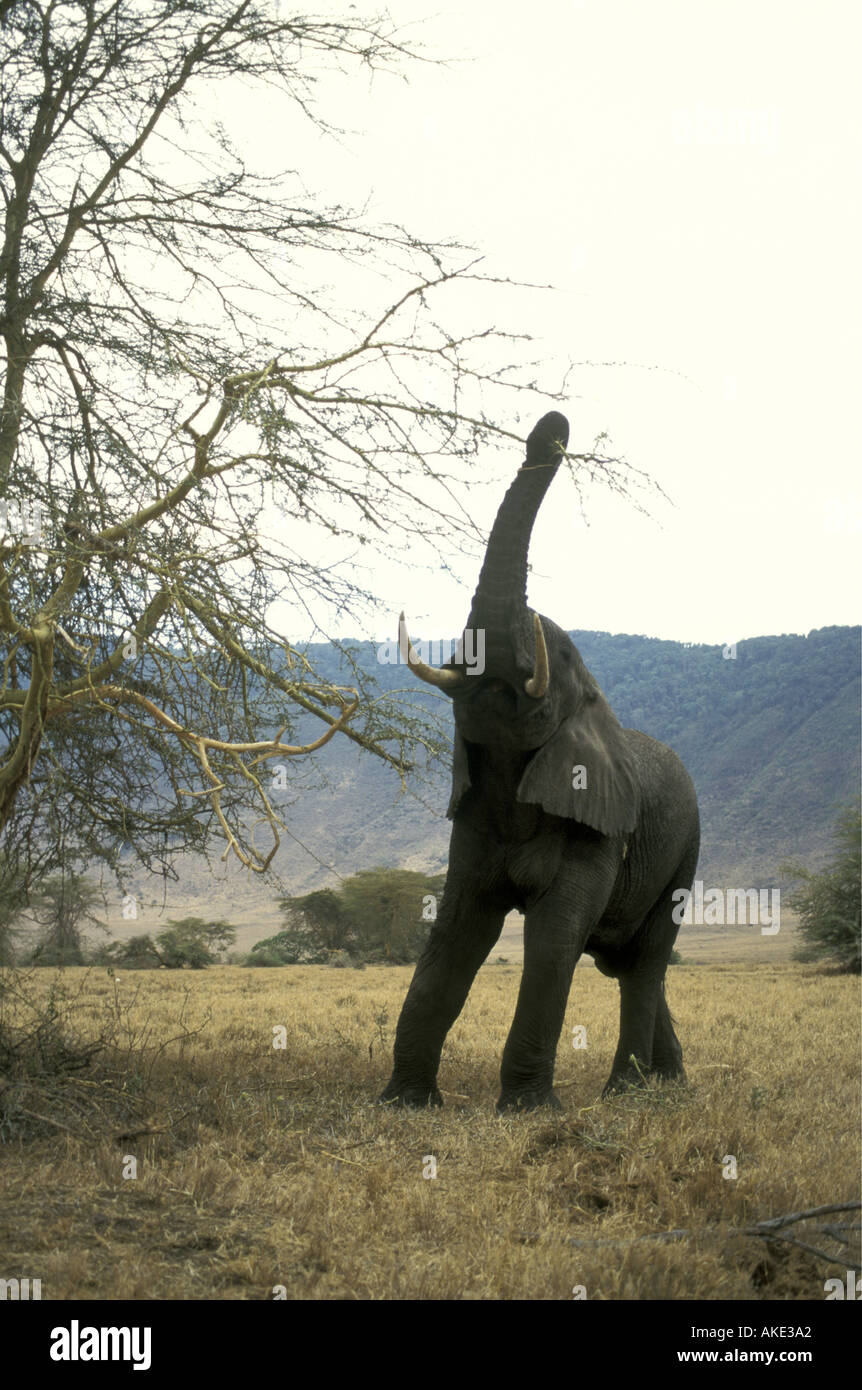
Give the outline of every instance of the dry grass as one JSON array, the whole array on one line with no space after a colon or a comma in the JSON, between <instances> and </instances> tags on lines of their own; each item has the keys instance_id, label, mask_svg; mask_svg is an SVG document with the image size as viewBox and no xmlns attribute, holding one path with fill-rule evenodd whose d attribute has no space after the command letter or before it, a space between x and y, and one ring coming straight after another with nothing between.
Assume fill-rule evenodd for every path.
<instances>
[{"instance_id":1,"label":"dry grass","mask_svg":"<svg viewBox=\"0 0 862 1390\"><path fill-rule=\"evenodd\" d=\"M557 1299L581 1284L590 1299L822 1299L824 1279L844 1271L795 1249L711 1230L749 1225L768 1216L858 1197L858 981L781 963L674 968L668 993L686 1054L689 1083L598 1102L616 1041L617 989L592 968L578 968L556 1073L565 1113L499 1118L493 1113L501 1050L514 1008L520 970L513 966L486 966L446 1046L441 1074L446 1110L404 1114L373 1103L388 1077L394 1028L410 969L219 968L203 973L137 972L115 983L103 972L64 971L60 993L78 992L73 1018L84 1036L113 1028L114 1051L87 1073L69 1079L69 1099L31 1130L13 1125L23 1092L13 1078L2 1093L13 1136L1 1147L0 1276L41 1278L45 1299L267 1299L281 1285L290 1299ZM633 1239L680 1226L704 1235L666 1243ZM587 1026L588 1049L574 1052L566 1043L575 1024ZM273 1028L286 1028L287 1049L273 1049ZM723 1177L725 1155L736 1157L738 1178ZM46 992L54 975L40 970L33 987ZM429 1154L437 1160L437 1178L422 1178ZM123 1179L129 1155L137 1159L137 1177Z\"/></svg>"}]
</instances>

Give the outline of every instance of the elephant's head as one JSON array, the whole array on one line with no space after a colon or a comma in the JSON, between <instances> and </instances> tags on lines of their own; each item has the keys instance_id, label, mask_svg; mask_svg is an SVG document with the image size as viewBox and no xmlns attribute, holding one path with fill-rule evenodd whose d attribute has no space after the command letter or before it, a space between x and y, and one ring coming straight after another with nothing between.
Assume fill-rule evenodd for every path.
<instances>
[{"instance_id":1,"label":"elephant's head","mask_svg":"<svg viewBox=\"0 0 862 1390\"><path fill-rule=\"evenodd\" d=\"M517 791L518 801L538 804L552 814L580 821L605 834L621 833L635 827L637 798L633 767L621 727L567 634L549 619L530 612L526 599L527 557L532 526L544 496L562 460L568 438L568 423L563 415L553 411L540 420L527 439L527 457L502 501L493 527L464 635L452 659L442 668L433 668L420 661L411 647L402 615L400 634L402 652L417 676L444 690L453 700L456 730L451 818L472 783L477 761L470 753L471 744L523 766Z\"/></svg>"}]
</instances>

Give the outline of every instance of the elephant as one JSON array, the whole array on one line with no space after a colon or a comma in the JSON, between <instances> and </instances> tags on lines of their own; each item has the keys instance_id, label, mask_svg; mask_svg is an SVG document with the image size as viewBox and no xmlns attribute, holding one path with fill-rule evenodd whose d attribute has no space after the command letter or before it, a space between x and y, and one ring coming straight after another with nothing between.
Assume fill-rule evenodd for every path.
<instances>
[{"instance_id":1,"label":"elephant","mask_svg":"<svg viewBox=\"0 0 862 1390\"><path fill-rule=\"evenodd\" d=\"M464 635L449 661L438 669L421 660L410 642L403 613L399 625L400 652L416 676L445 692L452 699L455 729L448 874L438 913L414 973L396 1028L393 1072L380 1101L414 1107L443 1104L436 1078L445 1037L463 1007L475 975L500 935L506 913L515 907L524 913L524 962L516 1010L502 1057L498 1112L562 1106L552 1087L556 1053L576 962L586 951L603 973L620 981L619 1042L603 1096L651 1078L684 1080L682 1053L665 997L665 975L678 929L674 890L691 888L699 851L699 818L695 790L683 763L671 749L643 733L623 728L566 632L526 606L527 553L535 515L566 451L569 422L554 410L541 419L527 438L526 459L506 493L494 522ZM484 661L466 661L480 649L484 637Z\"/></svg>"}]
</instances>

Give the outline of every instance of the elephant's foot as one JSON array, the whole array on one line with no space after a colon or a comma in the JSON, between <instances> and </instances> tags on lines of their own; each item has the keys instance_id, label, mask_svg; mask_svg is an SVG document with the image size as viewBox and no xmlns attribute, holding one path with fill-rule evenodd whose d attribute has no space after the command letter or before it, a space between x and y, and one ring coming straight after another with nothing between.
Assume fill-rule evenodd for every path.
<instances>
[{"instance_id":1,"label":"elephant's foot","mask_svg":"<svg viewBox=\"0 0 862 1390\"><path fill-rule=\"evenodd\" d=\"M498 1113L531 1111L544 1107L560 1110L563 1108L557 1096L551 1088L535 1088L516 1092L503 1090L497 1102L496 1109Z\"/></svg>"},{"instance_id":2,"label":"elephant's foot","mask_svg":"<svg viewBox=\"0 0 862 1390\"><path fill-rule=\"evenodd\" d=\"M684 1084L686 1077L681 1062L671 1061L660 1066L654 1066L647 1069L641 1067L632 1059L629 1064L620 1069L614 1068L602 1091L602 1099L629 1090L643 1090L650 1081L660 1081L664 1082L677 1081Z\"/></svg>"},{"instance_id":3,"label":"elephant's foot","mask_svg":"<svg viewBox=\"0 0 862 1390\"><path fill-rule=\"evenodd\" d=\"M651 1077L662 1082L677 1082L684 1085L687 1081L687 1077L681 1062L674 1061L667 1063L654 1065L650 1073Z\"/></svg>"},{"instance_id":4,"label":"elephant's foot","mask_svg":"<svg viewBox=\"0 0 862 1390\"><path fill-rule=\"evenodd\" d=\"M615 1063L610 1075L602 1091L602 1098L628 1090L644 1088L649 1080L649 1068L639 1063L633 1054L624 1064Z\"/></svg>"},{"instance_id":5,"label":"elephant's foot","mask_svg":"<svg viewBox=\"0 0 862 1390\"><path fill-rule=\"evenodd\" d=\"M601 1098L606 1099L614 1095L633 1090L644 1090L647 1078L636 1075L632 1076L613 1075L612 1073L602 1090Z\"/></svg>"},{"instance_id":6,"label":"elephant's foot","mask_svg":"<svg viewBox=\"0 0 862 1390\"><path fill-rule=\"evenodd\" d=\"M402 1082L392 1079L379 1098L379 1102L399 1108L408 1108L443 1107L443 1101L436 1084Z\"/></svg>"}]
</instances>

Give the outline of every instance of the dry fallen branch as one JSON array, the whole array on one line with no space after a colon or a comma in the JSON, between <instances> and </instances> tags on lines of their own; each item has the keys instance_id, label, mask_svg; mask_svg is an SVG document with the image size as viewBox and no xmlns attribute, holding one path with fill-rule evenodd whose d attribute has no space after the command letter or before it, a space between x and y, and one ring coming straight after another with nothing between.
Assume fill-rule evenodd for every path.
<instances>
[{"instance_id":1,"label":"dry fallen branch","mask_svg":"<svg viewBox=\"0 0 862 1390\"><path fill-rule=\"evenodd\" d=\"M746 1227L706 1227L702 1229L682 1228L627 1237L583 1239L567 1236L565 1244L586 1248L628 1244L651 1240L666 1241L685 1239L725 1239L735 1236L746 1236L791 1244L827 1262L845 1267L849 1258L850 1238L837 1233L841 1231L859 1231L859 1226L852 1222L840 1227L819 1226L817 1230L846 1247L845 1253L837 1256L821 1250L805 1242L781 1233L784 1227L822 1215L862 1210L862 1202L855 1201L836 1204L828 1204L768 1219ZM525 1239L536 1240L535 1234L528 1234Z\"/></svg>"}]
</instances>

